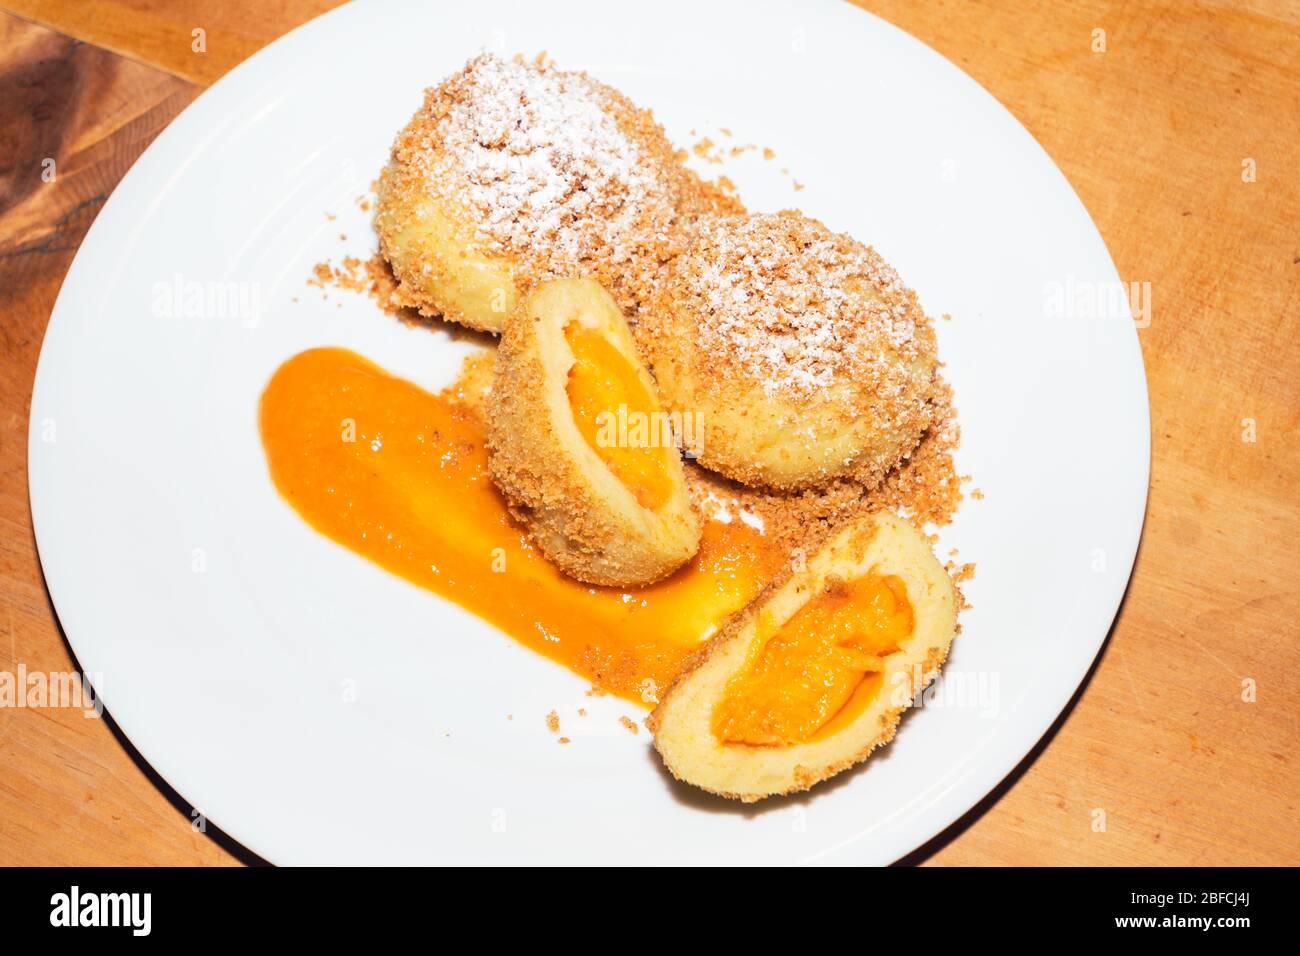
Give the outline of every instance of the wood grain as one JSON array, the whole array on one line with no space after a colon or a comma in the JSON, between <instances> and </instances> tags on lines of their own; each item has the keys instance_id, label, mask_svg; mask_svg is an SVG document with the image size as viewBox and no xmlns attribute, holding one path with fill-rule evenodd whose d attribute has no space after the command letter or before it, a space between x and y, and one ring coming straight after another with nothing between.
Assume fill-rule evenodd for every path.
<instances>
[{"instance_id":1,"label":"wood grain","mask_svg":"<svg viewBox=\"0 0 1300 956\"><path fill-rule=\"evenodd\" d=\"M942 864L1033 863L1163 864L1298 863L1297 670L1300 463L1291 441L1300 423L1300 351L1292 341L1300 296L1299 6L1262 3L933 3L875 0L865 5L942 52L997 96L1035 135L1067 175L1097 223L1125 280L1152 283L1152 321L1141 333L1150 389L1153 436L1152 485L1144 538L1128 596L1104 653L1075 705L1027 764L960 825L909 859ZM2 0L1 5L94 47L0 16L0 307L6 360L0 370L0 669L59 670L73 667L44 592L31 536L25 486L27 405L41 335L60 281L101 201L150 138L198 91L260 46L331 5L320 0L210 4L148 0ZM0 863L230 863L232 846L193 832L188 812L103 723L57 710L0 710ZM207 29L207 53L191 51L191 30ZM41 182L41 160L56 158L57 181ZM1257 686L1256 702L1242 700L1247 678ZM1255 441L1242 441L1247 418L1254 423ZM1246 160L1254 161L1255 181L1242 179ZM1105 30L1105 51L1096 52L1095 30Z\"/></svg>"},{"instance_id":2,"label":"wood grain","mask_svg":"<svg viewBox=\"0 0 1300 956\"><path fill-rule=\"evenodd\" d=\"M290 0L274 3L260 3L255 0L219 3L212 0L6 0L0 7L75 38L197 84L208 85L279 36L340 4L340 0ZM195 31L203 31L200 43Z\"/></svg>"}]
</instances>

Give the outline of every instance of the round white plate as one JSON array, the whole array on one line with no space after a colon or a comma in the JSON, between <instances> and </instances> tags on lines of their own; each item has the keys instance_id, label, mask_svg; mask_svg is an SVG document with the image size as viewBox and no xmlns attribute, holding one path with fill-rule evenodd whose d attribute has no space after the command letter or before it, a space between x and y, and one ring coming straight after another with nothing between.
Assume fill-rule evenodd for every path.
<instances>
[{"instance_id":1,"label":"round white plate","mask_svg":"<svg viewBox=\"0 0 1300 956\"><path fill-rule=\"evenodd\" d=\"M603 3L498 2L472 4L362 3L343 7L291 33L234 70L178 117L124 177L87 235L54 308L38 367L29 438L32 517L48 586L74 652L124 733L167 782L219 827L271 862L889 862L917 847L969 809L1017 765L1067 704L1101 646L1126 585L1141 527L1148 477L1148 408L1137 334L1105 245L1068 183L1033 139L996 101L950 63L887 23L841 3L668 2L621 13ZM679 146L721 129L776 152L726 165L752 209L798 207L878 247L938 317L941 354L956 392L964 436L958 466L987 497L966 502L937 547L979 567L939 698L906 718L895 743L861 769L802 797L742 808L700 797L668 781L643 734L631 736L615 719L632 705L584 696L587 684L453 605L388 574L311 530L271 487L255 423L259 392L279 362L312 345L342 344L431 389L450 380L466 348L443 332L403 327L359 294L306 287L312 264L373 248L367 215L355 203L382 166L390 142L431 86L482 49L548 54L565 68L585 68L655 111ZM573 744L559 747L544 718L555 707Z\"/></svg>"}]
</instances>

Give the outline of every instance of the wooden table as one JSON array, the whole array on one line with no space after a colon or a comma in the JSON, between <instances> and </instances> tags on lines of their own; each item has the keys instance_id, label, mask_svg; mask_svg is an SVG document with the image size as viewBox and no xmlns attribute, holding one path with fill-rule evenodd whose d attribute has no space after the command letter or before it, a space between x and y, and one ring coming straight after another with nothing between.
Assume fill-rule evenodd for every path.
<instances>
[{"instance_id":1,"label":"wooden table","mask_svg":"<svg viewBox=\"0 0 1300 956\"><path fill-rule=\"evenodd\" d=\"M1124 280L1152 283L1152 320L1140 333L1151 393L1153 468L1145 533L1128 596L1103 655L1074 706L1018 772L958 825L911 858L941 864L1177 864L1300 863L1297 756L1300 612L1299 458L1292 447L1300 427L1300 135L1300 4L1282 2L1192 3L869 0L865 5L947 55L1010 108L1062 167L1099 226ZM119 179L154 136L208 84L267 42L335 4L329 0L209 2L186 0L0 0L0 90L0 616L0 670L63 671L74 667L42 582L30 528L25 455L29 399L40 342L56 293L86 229ZM193 830L187 804L156 777L108 721L85 720L73 710L0 709L0 864L219 864L256 859L220 834ZM58 163L55 182L41 180L46 157ZM206 53L192 50L194 29L206 30ZM1105 832L1093 828L1097 809L1105 810Z\"/></svg>"}]
</instances>

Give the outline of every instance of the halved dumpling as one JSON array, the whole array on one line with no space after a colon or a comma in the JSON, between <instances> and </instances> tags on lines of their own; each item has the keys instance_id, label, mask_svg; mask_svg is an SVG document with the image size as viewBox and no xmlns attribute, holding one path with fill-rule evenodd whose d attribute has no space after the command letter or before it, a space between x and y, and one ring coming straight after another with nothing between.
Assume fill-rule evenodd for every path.
<instances>
[{"instance_id":1,"label":"halved dumpling","mask_svg":"<svg viewBox=\"0 0 1300 956\"><path fill-rule=\"evenodd\" d=\"M859 762L892 738L900 716L943 663L955 632L957 603L953 583L920 533L896 515L883 513L855 520L839 532L802 568L736 615L679 675L648 720L658 751L676 778L717 794L750 802L772 795L803 790Z\"/></svg>"},{"instance_id":2,"label":"halved dumpling","mask_svg":"<svg viewBox=\"0 0 1300 956\"><path fill-rule=\"evenodd\" d=\"M564 279L541 284L505 321L486 411L489 466L495 481L544 554L568 575L593 584L625 586L647 583L668 575L699 549L700 525L688 502L681 462L668 416L662 412L653 382L637 356L630 332L618 305L599 283L589 279Z\"/></svg>"}]
</instances>

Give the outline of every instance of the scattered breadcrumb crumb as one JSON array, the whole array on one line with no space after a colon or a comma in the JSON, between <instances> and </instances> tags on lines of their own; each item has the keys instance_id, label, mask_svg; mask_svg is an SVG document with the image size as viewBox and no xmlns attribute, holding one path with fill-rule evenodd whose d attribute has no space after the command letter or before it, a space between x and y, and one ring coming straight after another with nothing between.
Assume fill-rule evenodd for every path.
<instances>
[{"instance_id":1,"label":"scattered breadcrumb crumb","mask_svg":"<svg viewBox=\"0 0 1300 956\"><path fill-rule=\"evenodd\" d=\"M632 719L626 716L620 716L619 720L620 724L633 734L639 734L639 728L636 722Z\"/></svg>"},{"instance_id":2,"label":"scattered breadcrumb crumb","mask_svg":"<svg viewBox=\"0 0 1300 956\"><path fill-rule=\"evenodd\" d=\"M561 744L568 744L571 742L569 737L560 737L558 741Z\"/></svg>"},{"instance_id":3,"label":"scattered breadcrumb crumb","mask_svg":"<svg viewBox=\"0 0 1300 956\"><path fill-rule=\"evenodd\" d=\"M691 147L695 155L706 162L714 164L718 164L722 162L722 158L720 154L717 150L716 145L712 139L708 137L704 137Z\"/></svg>"},{"instance_id":4,"label":"scattered breadcrumb crumb","mask_svg":"<svg viewBox=\"0 0 1300 956\"><path fill-rule=\"evenodd\" d=\"M313 268L313 278L307 280L307 285L319 288L334 287L365 294L378 304L385 313L409 325L428 327L437 326L445 329L458 338L474 337L475 333L460 325L423 316L415 309L402 304L397 294L398 283L389 265L377 252L366 259L348 255L337 266L327 260L317 263ZM481 335L485 343L492 340Z\"/></svg>"},{"instance_id":5,"label":"scattered breadcrumb crumb","mask_svg":"<svg viewBox=\"0 0 1300 956\"><path fill-rule=\"evenodd\" d=\"M558 714L556 710L552 710L546 717L546 723L548 730L554 733L559 731L560 727L560 723Z\"/></svg>"},{"instance_id":6,"label":"scattered breadcrumb crumb","mask_svg":"<svg viewBox=\"0 0 1300 956\"><path fill-rule=\"evenodd\" d=\"M706 136L693 143L690 151L702 161L712 164L721 164L727 159L735 159L752 152L761 155L763 159L769 161L775 158L777 154L773 149L753 143L738 144L724 149L711 138ZM719 132L725 137L730 137L734 134L727 128L720 128ZM800 191L804 188L802 184L792 180L795 190ZM780 171L789 178L790 172L787 167ZM698 134L694 129L689 133L693 137Z\"/></svg>"},{"instance_id":7,"label":"scattered breadcrumb crumb","mask_svg":"<svg viewBox=\"0 0 1300 956\"><path fill-rule=\"evenodd\" d=\"M965 582L971 580L975 574L975 565L971 563L957 564L952 561L947 561L944 566L953 582L957 597L959 610L967 610L974 606L967 599L961 585Z\"/></svg>"}]
</instances>

